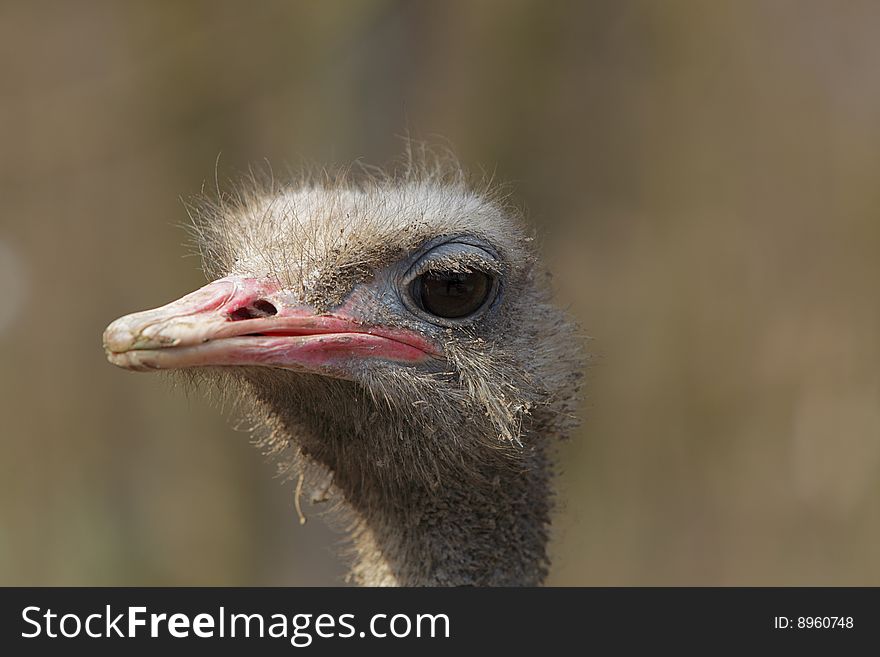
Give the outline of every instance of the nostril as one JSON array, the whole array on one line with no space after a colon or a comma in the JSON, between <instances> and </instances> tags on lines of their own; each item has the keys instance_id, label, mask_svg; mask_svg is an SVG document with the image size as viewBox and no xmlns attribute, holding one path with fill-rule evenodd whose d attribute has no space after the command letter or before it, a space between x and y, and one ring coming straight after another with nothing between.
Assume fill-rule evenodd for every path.
<instances>
[{"instance_id":1,"label":"nostril","mask_svg":"<svg viewBox=\"0 0 880 657\"><path fill-rule=\"evenodd\" d=\"M232 321L239 321L277 315L278 310L270 301L260 299L247 306L242 307L228 314L228 318Z\"/></svg>"},{"instance_id":2,"label":"nostril","mask_svg":"<svg viewBox=\"0 0 880 657\"><path fill-rule=\"evenodd\" d=\"M267 300L263 299L259 299L252 304L255 309L259 311L265 316L273 316L277 314L277 309L272 303Z\"/></svg>"},{"instance_id":3,"label":"nostril","mask_svg":"<svg viewBox=\"0 0 880 657\"><path fill-rule=\"evenodd\" d=\"M251 319L255 317L252 312L251 308L247 307L242 307L228 314L229 319L233 321L237 321Z\"/></svg>"}]
</instances>

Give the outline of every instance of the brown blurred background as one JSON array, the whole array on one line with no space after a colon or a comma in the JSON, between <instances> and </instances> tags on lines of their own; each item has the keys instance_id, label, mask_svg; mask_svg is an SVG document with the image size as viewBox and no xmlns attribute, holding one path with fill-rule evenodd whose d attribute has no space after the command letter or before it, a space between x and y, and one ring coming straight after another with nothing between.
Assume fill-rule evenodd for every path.
<instances>
[{"instance_id":1,"label":"brown blurred background","mask_svg":"<svg viewBox=\"0 0 880 657\"><path fill-rule=\"evenodd\" d=\"M341 582L336 536L317 518L300 528L293 509L292 487L272 478L275 469L201 397L172 390L161 377L125 373L107 364L100 346L103 327L120 314L160 304L203 283L197 259L186 256L184 198L211 182L218 153L223 177L267 159L279 170L301 163L387 162L401 153L404 132L450 143L466 165L498 171L540 229L562 300L580 320L596 354L582 432L562 448L561 502L552 539L552 584L880 584L880 4L792 1L414 2L376 0L304 2L3 2L0 16L0 584L329 584Z\"/></svg>"}]
</instances>

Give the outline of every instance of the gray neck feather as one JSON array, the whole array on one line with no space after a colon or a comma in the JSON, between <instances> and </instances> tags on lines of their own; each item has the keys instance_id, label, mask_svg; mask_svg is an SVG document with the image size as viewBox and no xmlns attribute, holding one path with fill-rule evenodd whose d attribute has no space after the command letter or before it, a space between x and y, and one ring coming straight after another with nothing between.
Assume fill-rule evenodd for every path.
<instances>
[{"instance_id":1,"label":"gray neck feather","mask_svg":"<svg viewBox=\"0 0 880 657\"><path fill-rule=\"evenodd\" d=\"M547 571L546 543L550 509L550 471L539 419L531 421L522 436L523 445L500 445L489 424L464 414L454 426L437 426L426 436L426 422L413 419L412 409L396 409L382 400L376 401L353 383L315 376L290 375L281 386L278 380L251 380L261 417L271 431L267 444L275 449L290 445L296 454L294 467L313 476L316 469L332 474L334 496L347 520L353 547L352 578L357 584L403 586L540 585Z\"/></svg>"}]
</instances>

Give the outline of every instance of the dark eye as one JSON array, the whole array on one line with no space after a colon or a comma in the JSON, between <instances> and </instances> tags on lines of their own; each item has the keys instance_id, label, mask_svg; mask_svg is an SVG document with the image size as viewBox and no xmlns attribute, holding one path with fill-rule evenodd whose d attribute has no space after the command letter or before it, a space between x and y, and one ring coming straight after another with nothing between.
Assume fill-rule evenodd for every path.
<instances>
[{"instance_id":1,"label":"dark eye","mask_svg":"<svg viewBox=\"0 0 880 657\"><path fill-rule=\"evenodd\" d=\"M429 271L416 278L413 282L412 291L413 298L425 311L439 317L453 319L467 316L480 309L487 299L493 287L493 279L487 274L479 271L469 272L437 272Z\"/></svg>"}]
</instances>

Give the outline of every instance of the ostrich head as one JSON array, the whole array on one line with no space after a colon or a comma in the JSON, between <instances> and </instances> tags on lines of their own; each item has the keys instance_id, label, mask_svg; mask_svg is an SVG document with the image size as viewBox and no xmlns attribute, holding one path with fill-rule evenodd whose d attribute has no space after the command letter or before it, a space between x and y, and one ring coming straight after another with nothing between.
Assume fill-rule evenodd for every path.
<instances>
[{"instance_id":1,"label":"ostrich head","mask_svg":"<svg viewBox=\"0 0 880 657\"><path fill-rule=\"evenodd\" d=\"M138 371L189 369L248 400L270 451L288 451L287 465L305 476L315 498L334 497L349 514L354 553L352 577L362 584L537 584L545 577L550 500L550 444L569 430L581 363L572 325L550 301L546 275L515 212L489 191L476 192L459 172L424 172L362 180L302 181L282 188L259 184L202 206L196 215L197 240L211 283L163 307L122 317L106 328L103 345L112 364Z\"/></svg>"}]
</instances>

